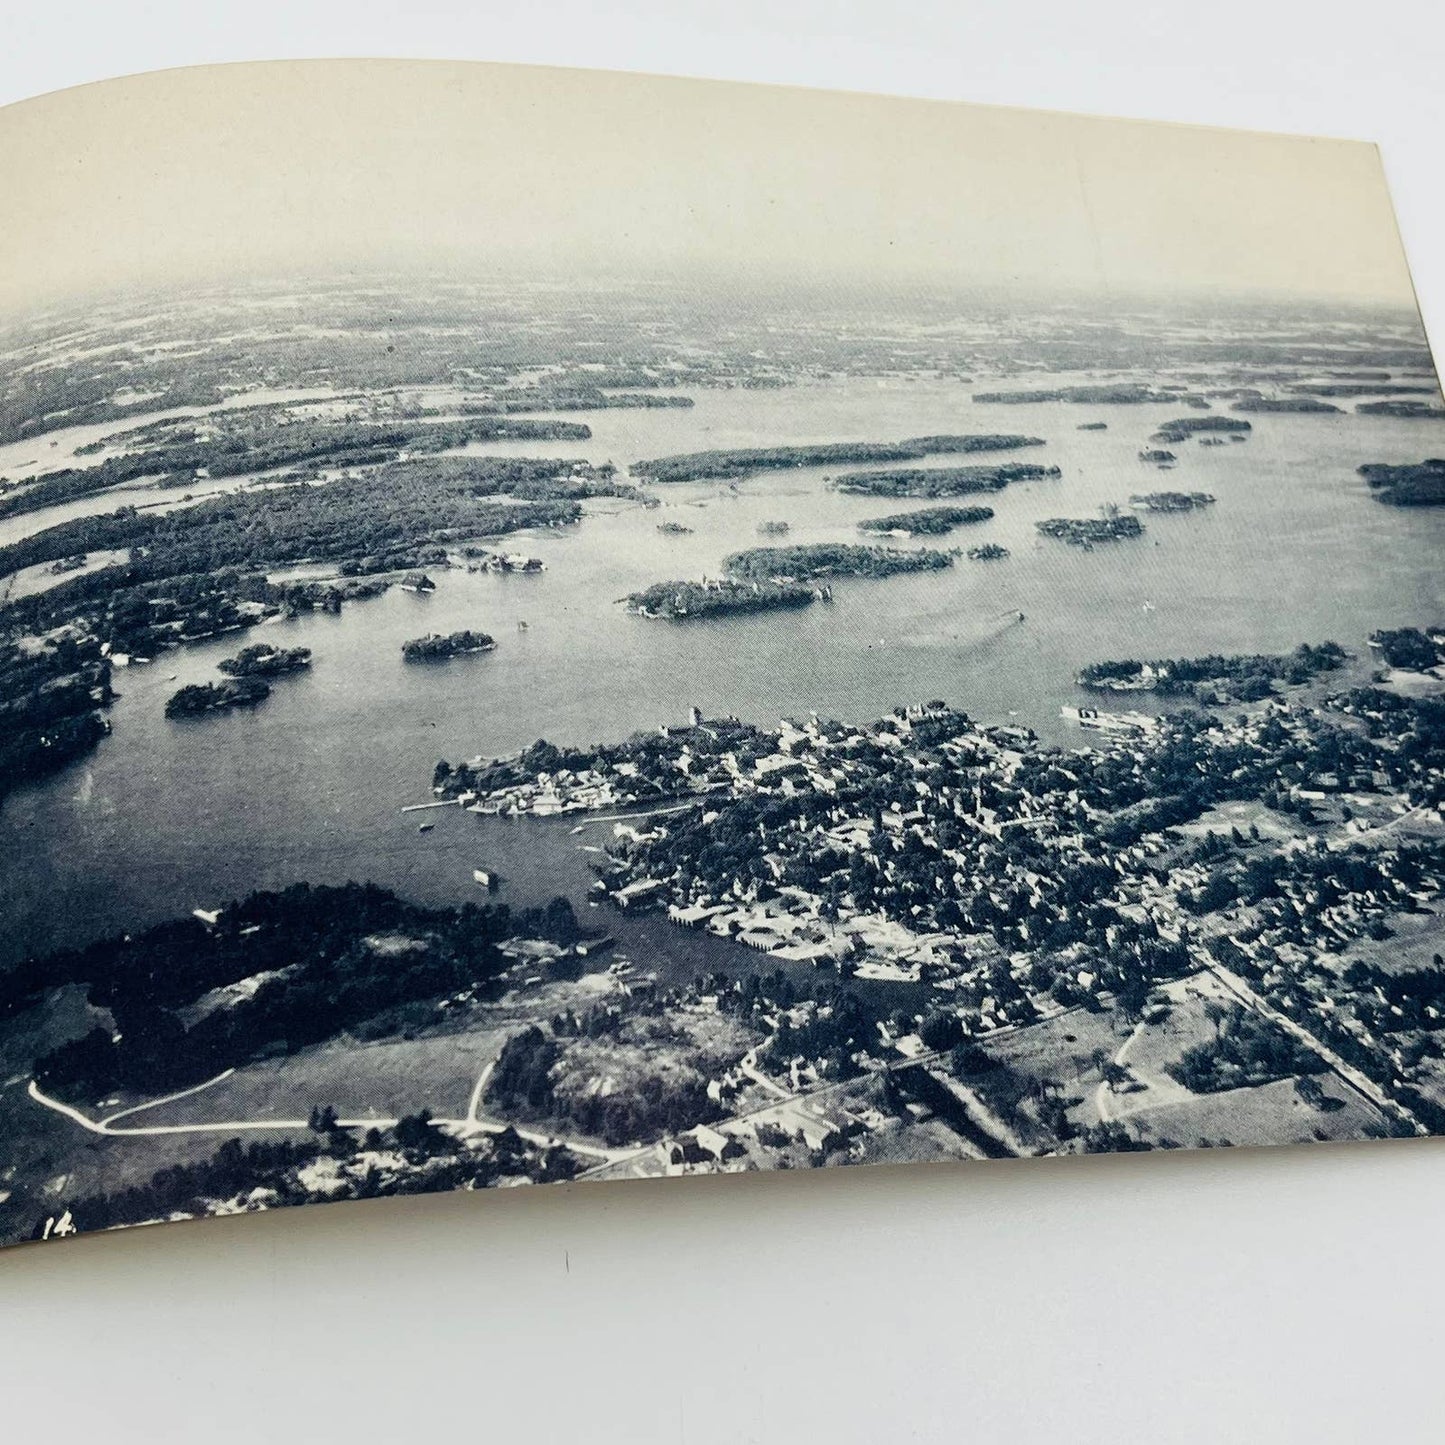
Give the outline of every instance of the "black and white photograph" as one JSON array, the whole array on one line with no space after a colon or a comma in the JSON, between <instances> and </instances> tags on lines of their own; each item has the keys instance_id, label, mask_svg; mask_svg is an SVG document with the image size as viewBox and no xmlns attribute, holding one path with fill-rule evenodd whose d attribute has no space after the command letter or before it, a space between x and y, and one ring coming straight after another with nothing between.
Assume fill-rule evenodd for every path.
<instances>
[{"instance_id":1,"label":"black and white photograph","mask_svg":"<svg viewBox=\"0 0 1445 1445\"><path fill-rule=\"evenodd\" d=\"M1445 409L1376 148L1356 142L733 83L519 66L359 60L189 68L67 90L0 110L7 197L0 297L0 1243L303 1205L551 1183L893 1165L1406 1139L1445 1134Z\"/></svg>"}]
</instances>

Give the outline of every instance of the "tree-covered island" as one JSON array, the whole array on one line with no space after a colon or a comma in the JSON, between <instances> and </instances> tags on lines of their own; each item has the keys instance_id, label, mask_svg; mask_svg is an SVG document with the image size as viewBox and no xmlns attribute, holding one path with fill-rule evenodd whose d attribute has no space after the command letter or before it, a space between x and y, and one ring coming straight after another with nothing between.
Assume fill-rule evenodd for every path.
<instances>
[{"instance_id":1,"label":"tree-covered island","mask_svg":"<svg viewBox=\"0 0 1445 1445\"><path fill-rule=\"evenodd\" d=\"M193 684L181 687L168 700L165 707L165 715L170 718L190 717L227 711L237 708L256 706L270 696L271 686L260 677L245 676L216 683Z\"/></svg>"},{"instance_id":2,"label":"tree-covered island","mask_svg":"<svg viewBox=\"0 0 1445 1445\"><path fill-rule=\"evenodd\" d=\"M1272 398L1259 396L1243 398L1233 403L1231 410L1246 413L1317 414L1339 414L1343 409L1317 397L1297 396Z\"/></svg>"},{"instance_id":3,"label":"tree-covered island","mask_svg":"<svg viewBox=\"0 0 1445 1445\"><path fill-rule=\"evenodd\" d=\"M1435 458L1416 464L1393 465L1385 464L1366 464L1357 469L1378 500L1394 506L1430 506L1445 503L1445 459Z\"/></svg>"},{"instance_id":4,"label":"tree-covered island","mask_svg":"<svg viewBox=\"0 0 1445 1445\"><path fill-rule=\"evenodd\" d=\"M1445 418L1445 409L1438 405L1420 400L1406 400L1402 399L1360 403L1355 408L1356 414L1368 416L1383 416L1412 419Z\"/></svg>"},{"instance_id":5,"label":"tree-covered island","mask_svg":"<svg viewBox=\"0 0 1445 1445\"><path fill-rule=\"evenodd\" d=\"M483 631L461 630L446 635L430 634L404 642L401 655L407 663L442 661L457 656L489 652L495 648L495 639Z\"/></svg>"},{"instance_id":6,"label":"tree-covered island","mask_svg":"<svg viewBox=\"0 0 1445 1445\"><path fill-rule=\"evenodd\" d=\"M954 553L926 548L906 550L844 543L820 543L794 546L759 547L732 554L724 559L724 568L732 576L745 581L794 582L804 583L850 577L882 578L903 573L943 569L953 565Z\"/></svg>"},{"instance_id":7,"label":"tree-covered island","mask_svg":"<svg viewBox=\"0 0 1445 1445\"><path fill-rule=\"evenodd\" d=\"M985 506L945 506L892 514L866 519L859 523L859 530L905 536L944 535L960 526L976 524L992 519L995 514L992 508Z\"/></svg>"},{"instance_id":8,"label":"tree-covered island","mask_svg":"<svg viewBox=\"0 0 1445 1445\"><path fill-rule=\"evenodd\" d=\"M242 649L236 656L222 659L217 665L219 671L231 677L272 677L285 675L310 668L312 658L311 650L304 647L288 649L266 644L256 644Z\"/></svg>"},{"instance_id":9,"label":"tree-covered island","mask_svg":"<svg viewBox=\"0 0 1445 1445\"><path fill-rule=\"evenodd\" d=\"M1164 423L1152 434L1150 440L1163 445L1168 445L1181 443L1196 435L1203 437L1212 433L1245 435L1252 431L1252 424L1245 419L1220 416L1202 416L1198 417L1176 418Z\"/></svg>"},{"instance_id":10,"label":"tree-covered island","mask_svg":"<svg viewBox=\"0 0 1445 1445\"><path fill-rule=\"evenodd\" d=\"M1216 499L1211 493L1199 492L1162 491L1131 495L1131 505L1156 513L1186 512L1200 509L1214 504Z\"/></svg>"},{"instance_id":11,"label":"tree-covered island","mask_svg":"<svg viewBox=\"0 0 1445 1445\"><path fill-rule=\"evenodd\" d=\"M1035 523L1037 530L1043 535L1065 541L1070 544L1087 548L1099 543L1138 538L1144 534L1143 524L1137 517L1125 514L1105 516L1100 518L1052 518Z\"/></svg>"},{"instance_id":12,"label":"tree-covered island","mask_svg":"<svg viewBox=\"0 0 1445 1445\"><path fill-rule=\"evenodd\" d=\"M676 620L734 614L742 614L806 606L816 600L815 589L798 585L756 581L746 582L726 578L656 583L623 599L628 611L643 617Z\"/></svg>"},{"instance_id":13,"label":"tree-covered island","mask_svg":"<svg viewBox=\"0 0 1445 1445\"><path fill-rule=\"evenodd\" d=\"M883 469L841 474L833 484L839 492L864 496L934 498L1000 491L1012 482L1058 479L1062 474L1060 467L1025 463L1006 463L999 465L980 465L956 467Z\"/></svg>"},{"instance_id":14,"label":"tree-covered island","mask_svg":"<svg viewBox=\"0 0 1445 1445\"><path fill-rule=\"evenodd\" d=\"M997 404L1028 404L1048 402L1064 402L1076 404L1131 404L1176 403L1204 408L1210 405L1205 397L1173 389L1161 389L1145 383L1120 382L1015 391L974 393L974 403Z\"/></svg>"},{"instance_id":15,"label":"tree-covered island","mask_svg":"<svg viewBox=\"0 0 1445 1445\"><path fill-rule=\"evenodd\" d=\"M740 480L761 472L814 466L907 461L938 454L986 452L1044 445L1042 438L1017 435L981 434L977 435L943 435L908 439L898 442L849 442L707 451L638 461L630 467L631 474L655 484L704 480Z\"/></svg>"}]
</instances>

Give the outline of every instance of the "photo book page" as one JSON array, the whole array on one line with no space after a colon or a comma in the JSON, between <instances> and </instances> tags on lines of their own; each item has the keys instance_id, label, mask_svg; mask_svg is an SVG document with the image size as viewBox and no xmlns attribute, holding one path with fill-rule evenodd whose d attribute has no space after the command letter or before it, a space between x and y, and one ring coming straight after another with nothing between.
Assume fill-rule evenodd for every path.
<instances>
[{"instance_id":1,"label":"photo book page","mask_svg":"<svg viewBox=\"0 0 1445 1445\"><path fill-rule=\"evenodd\" d=\"M40 97L0 111L0 1135L0 1244L299 1204L566 1181L1377 1139L1445 1134L1445 588L1445 411L1375 148L1368 144L696 80L437 61L244 64L142 75Z\"/></svg>"}]
</instances>

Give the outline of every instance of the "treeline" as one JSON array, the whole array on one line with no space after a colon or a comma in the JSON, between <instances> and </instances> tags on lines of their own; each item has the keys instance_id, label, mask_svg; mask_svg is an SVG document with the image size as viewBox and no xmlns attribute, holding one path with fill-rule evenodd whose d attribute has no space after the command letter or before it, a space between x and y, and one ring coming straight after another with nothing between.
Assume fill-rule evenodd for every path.
<instances>
[{"instance_id":1,"label":"treeline","mask_svg":"<svg viewBox=\"0 0 1445 1445\"><path fill-rule=\"evenodd\" d=\"M706 479L741 479L762 471L853 463L906 461L936 454L994 451L1045 444L1041 438L1013 435L982 434L978 435L943 435L908 439L898 442L849 442L707 451L634 462L631 473L657 483L681 482Z\"/></svg>"},{"instance_id":2,"label":"treeline","mask_svg":"<svg viewBox=\"0 0 1445 1445\"><path fill-rule=\"evenodd\" d=\"M197 1082L268 1050L295 1052L398 1008L488 982L506 966L497 944L511 936L545 937L569 947L581 934L567 900L516 912L503 905L469 903L456 908L423 908L371 883L328 887L299 884L279 892L259 892L224 908L212 926L192 916L23 963L0 980L0 1009L17 1009L41 990L67 983L83 984L92 1005L108 1010L114 1021L52 1051L36 1062L36 1079L45 1090L76 1098L94 1098L122 1089L148 1094ZM206 1007L206 994L244 979L260 980L252 992Z\"/></svg>"},{"instance_id":3,"label":"treeline","mask_svg":"<svg viewBox=\"0 0 1445 1445\"><path fill-rule=\"evenodd\" d=\"M1149 662L1132 659L1091 663L1078 673L1078 685L1090 691L1150 690L1165 695L1197 697L1205 685L1227 685L1232 696L1243 701L1257 701L1271 694L1277 681L1297 686L1322 673L1340 669L1348 655L1339 644L1329 641L1317 646L1303 644L1288 654L1207 655L1195 658L1159 659Z\"/></svg>"}]
</instances>

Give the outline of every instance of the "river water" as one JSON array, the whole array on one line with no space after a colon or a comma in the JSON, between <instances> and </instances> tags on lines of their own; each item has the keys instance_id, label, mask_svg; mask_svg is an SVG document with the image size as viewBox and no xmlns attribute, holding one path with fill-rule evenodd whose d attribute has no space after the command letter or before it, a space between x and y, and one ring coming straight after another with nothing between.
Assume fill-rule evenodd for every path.
<instances>
[{"instance_id":1,"label":"river water","mask_svg":"<svg viewBox=\"0 0 1445 1445\"><path fill-rule=\"evenodd\" d=\"M1181 443L1179 467L1160 473L1136 455L1173 406L976 405L958 380L886 378L825 381L782 390L699 392L695 409L589 413L592 441L476 446L481 453L572 456L616 462L714 447L897 438L944 432L1023 432L1046 438L1048 446L997 456L1061 465L1063 479L1015 485L985 500L998 514L935 545L1001 541L1013 556L932 573L838 584L833 606L680 625L629 617L614 600L658 580L716 575L727 552L762 543L760 522L788 521L787 541L860 540L859 519L922 504L845 496L825 487L823 468L762 475L731 487L703 483L661 488L661 510L601 498L574 529L522 535L502 545L542 556L549 569L539 577L439 571L430 597L395 591L343 611L267 627L265 640L314 649L312 671L280 682L257 711L175 723L162 716L165 699L181 684L215 678L214 663L242 644L235 636L161 656L152 666L117 671L112 734L89 759L8 799L0 815L0 960L293 882L372 879L426 902L475 897L474 866L500 869L513 901L586 893L588 853L606 826L488 820L450 810L401 815L402 805L424 800L435 761L509 752L541 736L566 744L608 739L684 717L689 704L767 724L811 711L861 722L906 702L940 696L983 720L1022 723L1067 746L1085 741L1058 718L1080 663L1097 658L1279 650L1332 638L1361 651L1368 631L1445 616L1439 564L1445 514L1379 505L1354 472L1363 461L1406 462L1445 452L1438 422L1344 415L1258 416L1249 442L1210 448ZM1097 515L1099 505L1160 488L1211 491L1219 502L1202 513L1147 518L1144 539L1086 552L1035 536L1040 517ZM674 975L699 964L737 969L738 949L651 921L617 920L632 956ZM399 647L408 637L469 627L496 635L495 652L432 666L403 665ZM695 529L682 537L656 531L669 519ZM1099 420L1108 431L1079 432L1078 423Z\"/></svg>"}]
</instances>

